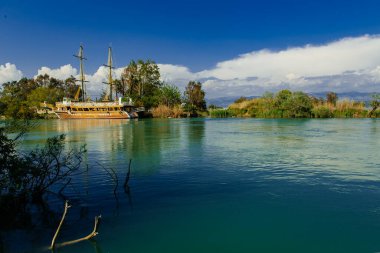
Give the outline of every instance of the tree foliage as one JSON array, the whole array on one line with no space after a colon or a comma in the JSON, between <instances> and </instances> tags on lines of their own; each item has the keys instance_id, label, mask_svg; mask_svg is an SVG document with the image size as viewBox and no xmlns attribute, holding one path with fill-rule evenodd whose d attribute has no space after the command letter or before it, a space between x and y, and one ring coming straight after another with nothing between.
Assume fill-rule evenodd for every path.
<instances>
[{"instance_id":1,"label":"tree foliage","mask_svg":"<svg viewBox=\"0 0 380 253\"><path fill-rule=\"evenodd\" d=\"M328 92L326 95L327 104L328 103L333 104L335 106L337 102L338 98L338 95L336 93L332 92Z\"/></svg>"},{"instance_id":2,"label":"tree foliage","mask_svg":"<svg viewBox=\"0 0 380 253\"><path fill-rule=\"evenodd\" d=\"M136 62L132 60L124 70L121 76L121 80L117 81L115 85L117 92L122 95L132 98L136 105L142 105L148 108L158 105L159 101L159 91L162 85L160 78L160 74L159 69L157 65L154 61L146 60L148 61L139 60Z\"/></svg>"},{"instance_id":3,"label":"tree foliage","mask_svg":"<svg viewBox=\"0 0 380 253\"><path fill-rule=\"evenodd\" d=\"M172 108L173 107L181 103L181 93L178 87L174 85L167 84L163 84L161 88L160 89L160 104L165 105Z\"/></svg>"},{"instance_id":4,"label":"tree foliage","mask_svg":"<svg viewBox=\"0 0 380 253\"><path fill-rule=\"evenodd\" d=\"M48 103L53 104L57 101L61 101L64 96L70 97L74 97L76 90L77 92L78 87L75 83L74 77L70 77L64 81L53 78L46 75L40 75L33 79L23 78L18 81L8 82L3 84L0 94L0 114L12 118L30 118L35 117L35 108L45 101Z\"/></svg>"},{"instance_id":5,"label":"tree foliage","mask_svg":"<svg viewBox=\"0 0 380 253\"><path fill-rule=\"evenodd\" d=\"M280 90L277 94L265 93L262 97L244 101L244 103L237 103L230 105L227 116L233 116L244 115L246 116L268 118L300 118L311 117L311 114L313 106L313 102L312 98L308 95L302 92L292 92L289 90Z\"/></svg>"},{"instance_id":6,"label":"tree foliage","mask_svg":"<svg viewBox=\"0 0 380 253\"><path fill-rule=\"evenodd\" d=\"M194 81L190 81L187 85L184 92L184 102L186 103L187 109L188 111L193 112L197 110L204 111L206 108L205 93L202 89L202 84L199 82Z\"/></svg>"},{"instance_id":7,"label":"tree foliage","mask_svg":"<svg viewBox=\"0 0 380 253\"><path fill-rule=\"evenodd\" d=\"M15 127L6 126L0 127L0 197L8 195L15 196L29 196L35 198L40 197L53 185L63 183L68 180L73 174L79 170L83 155L86 151L84 145L78 150L71 149L66 150L64 145L65 135L60 135L47 139L45 146L41 148L37 148L27 153L18 152L16 148L18 139L25 133L25 125L22 124ZM9 136L12 132L14 135L16 130L16 137L12 139Z\"/></svg>"},{"instance_id":8,"label":"tree foliage","mask_svg":"<svg viewBox=\"0 0 380 253\"><path fill-rule=\"evenodd\" d=\"M374 94L372 95L372 99L370 103L370 104L372 108L370 112L368 114L369 117L373 117L372 116L376 110L380 107L380 94Z\"/></svg>"}]
</instances>

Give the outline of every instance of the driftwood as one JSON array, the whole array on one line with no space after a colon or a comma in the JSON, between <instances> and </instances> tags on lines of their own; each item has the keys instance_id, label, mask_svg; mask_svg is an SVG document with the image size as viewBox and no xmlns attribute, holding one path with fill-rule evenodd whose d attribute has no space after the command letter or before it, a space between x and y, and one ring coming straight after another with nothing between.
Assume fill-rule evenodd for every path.
<instances>
[{"instance_id":1,"label":"driftwood","mask_svg":"<svg viewBox=\"0 0 380 253\"><path fill-rule=\"evenodd\" d=\"M95 221L93 231L88 235L84 237L78 239L65 242L57 244L57 247L61 247L77 243L83 241L91 239L96 236L98 235L98 228L100 223L101 215L97 216L95 216Z\"/></svg>"},{"instance_id":2,"label":"driftwood","mask_svg":"<svg viewBox=\"0 0 380 253\"><path fill-rule=\"evenodd\" d=\"M62 225L66 216L68 208L72 207L68 204L68 200L67 202L66 200L64 210L61 220L53 238L51 244L50 249L53 250L57 247L60 247L69 245L80 242L86 240L88 240L98 235L98 231L101 215L97 216L95 216L95 222L93 230L90 234L84 237L78 239L65 242L57 244L55 243L56 239L57 238L60 231Z\"/></svg>"},{"instance_id":3,"label":"driftwood","mask_svg":"<svg viewBox=\"0 0 380 253\"><path fill-rule=\"evenodd\" d=\"M69 208L71 207L66 199L65 204L64 211L60 222L53 238L51 244L50 249L54 249L55 247L55 241L59 233L64 220L68 209Z\"/></svg>"}]
</instances>

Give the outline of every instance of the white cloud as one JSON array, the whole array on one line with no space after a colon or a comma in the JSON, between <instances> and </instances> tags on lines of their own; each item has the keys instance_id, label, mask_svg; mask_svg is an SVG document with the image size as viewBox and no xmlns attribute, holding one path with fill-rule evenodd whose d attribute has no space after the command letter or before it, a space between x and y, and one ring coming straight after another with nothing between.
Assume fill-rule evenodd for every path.
<instances>
[{"instance_id":1,"label":"white cloud","mask_svg":"<svg viewBox=\"0 0 380 253\"><path fill-rule=\"evenodd\" d=\"M274 91L285 88L302 90L307 92L333 90L341 92L346 91L380 91L380 35L372 36L366 35L360 37L346 38L323 45L309 45L277 51L262 50L240 55L237 58L217 63L214 68L195 73L191 73L187 68L178 69L166 67L167 71L167 79L171 79L175 84L177 76L186 69L186 77L204 81L204 86L208 97L251 95L261 95L265 90Z\"/></svg>"},{"instance_id":2,"label":"white cloud","mask_svg":"<svg viewBox=\"0 0 380 253\"><path fill-rule=\"evenodd\" d=\"M9 63L5 63L4 65L0 65L0 84L2 84L11 81L16 81L20 80L23 76L22 72L21 71L17 69L16 65Z\"/></svg>"},{"instance_id":3,"label":"white cloud","mask_svg":"<svg viewBox=\"0 0 380 253\"><path fill-rule=\"evenodd\" d=\"M165 64L158 64L158 66L160 70L161 75L161 79L165 81L166 80L178 80L183 79L187 80L191 79L195 77L195 74L190 71L187 67L177 65Z\"/></svg>"},{"instance_id":4,"label":"white cloud","mask_svg":"<svg viewBox=\"0 0 380 253\"><path fill-rule=\"evenodd\" d=\"M265 91L277 91L285 88L309 92L332 91L341 92L356 91L371 92L380 90L380 35L366 35L361 37L346 38L322 45L308 45L276 51L265 49L244 54L232 59L217 63L214 68L193 72L185 66L166 64L158 64L162 80L176 85L183 89L189 80L198 80L203 82L207 97L211 98L227 96L242 96L260 95ZM88 92L93 97L97 97L106 86L103 82L107 81L107 69L101 65L94 74L86 75ZM69 64L56 69L43 67L38 70L38 74L46 74L63 80L71 75L78 77L78 71ZM12 64L0 65L0 81L22 78L22 73ZM114 71L115 77L119 77L124 68L119 68Z\"/></svg>"},{"instance_id":5,"label":"white cloud","mask_svg":"<svg viewBox=\"0 0 380 253\"><path fill-rule=\"evenodd\" d=\"M102 91L106 89L108 85L103 83L108 81L109 70L105 67L104 66L100 66L96 72L94 74L90 75L86 75L86 80L88 81L87 88L87 92L92 98L99 97ZM121 75L125 67L121 67L113 70L113 78L120 78Z\"/></svg>"},{"instance_id":6,"label":"white cloud","mask_svg":"<svg viewBox=\"0 0 380 253\"><path fill-rule=\"evenodd\" d=\"M45 75L45 74L49 75L49 76L57 79L64 80L70 77L71 76L76 76L78 73L77 69L73 67L69 64L67 64L55 69L52 69L48 67L41 67L39 70L38 68L37 75L33 77L35 78L39 75Z\"/></svg>"}]
</instances>

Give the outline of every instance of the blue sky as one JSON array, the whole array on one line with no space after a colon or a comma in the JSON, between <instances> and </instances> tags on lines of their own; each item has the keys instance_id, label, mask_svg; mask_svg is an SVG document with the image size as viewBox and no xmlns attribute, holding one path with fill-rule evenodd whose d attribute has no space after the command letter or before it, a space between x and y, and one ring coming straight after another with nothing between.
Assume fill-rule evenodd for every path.
<instances>
[{"instance_id":1,"label":"blue sky","mask_svg":"<svg viewBox=\"0 0 380 253\"><path fill-rule=\"evenodd\" d=\"M107 47L112 42L115 62L118 67L123 67L132 59L152 59L161 64L165 64L164 69L174 66L184 67L193 79L214 81L215 90L215 80L229 81L237 78L223 79L216 75L206 76L198 73L214 71L218 64L238 58L243 54L253 53L252 57L256 57L258 52L265 50L276 53L293 48L305 48L309 44L316 46L324 46L346 38L361 38L365 35L370 35L369 40L377 40L380 33L380 1L294 0L230 1L110 1L71 1L40 1L0 0L0 65L4 67L6 63L14 64L23 76L33 77L41 67L56 69L68 64L77 69L77 63L72 56L77 50L80 43L84 44L87 58L86 71L92 76L106 60ZM351 66L333 73L318 73L320 77L343 74L349 71L358 71L368 66L368 70L377 68L377 62L370 64L364 63L355 69ZM164 74L168 79L182 84L186 78L177 77L182 72L181 68L175 78L171 78L171 70ZM285 74L300 77L314 78L317 76L305 76L304 72L295 70ZM244 85L250 80L263 79L252 71ZM281 79L283 86L289 85ZM373 51L378 47L371 47Z\"/></svg>"}]
</instances>

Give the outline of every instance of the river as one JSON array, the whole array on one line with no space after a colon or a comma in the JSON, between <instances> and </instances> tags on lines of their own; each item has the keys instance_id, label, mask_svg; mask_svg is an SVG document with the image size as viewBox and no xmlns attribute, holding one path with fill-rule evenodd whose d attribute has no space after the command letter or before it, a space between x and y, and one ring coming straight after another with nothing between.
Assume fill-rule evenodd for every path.
<instances>
[{"instance_id":1,"label":"river","mask_svg":"<svg viewBox=\"0 0 380 253\"><path fill-rule=\"evenodd\" d=\"M72 204L58 241L72 240L87 234L92 230L94 216L101 213L102 221L95 242L84 242L62 248L56 252L124 252L133 253L166 252L265 252L269 253L284 252L334 253L380 252L380 119L293 119L149 119L145 120L55 120L43 121L27 135L22 144L24 148L42 145L46 138L62 133L66 134L67 147L76 147L86 144L87 152L84 163L88 166L87 172L74 179L64 192ZM13 230L2 233L4 252L46 252L56 226L48 222L42 223L26 230ZM55 196L48 196L49 205L53 212L51 220L58 221L63 210L63 201ZM129 159L132 159L130 185L130 192L124 192L122 185L127 172ZM119 184L116 197L113 192L114 181L103 168L112 168L118 176Z\"/></svg>"}]
</instances>

